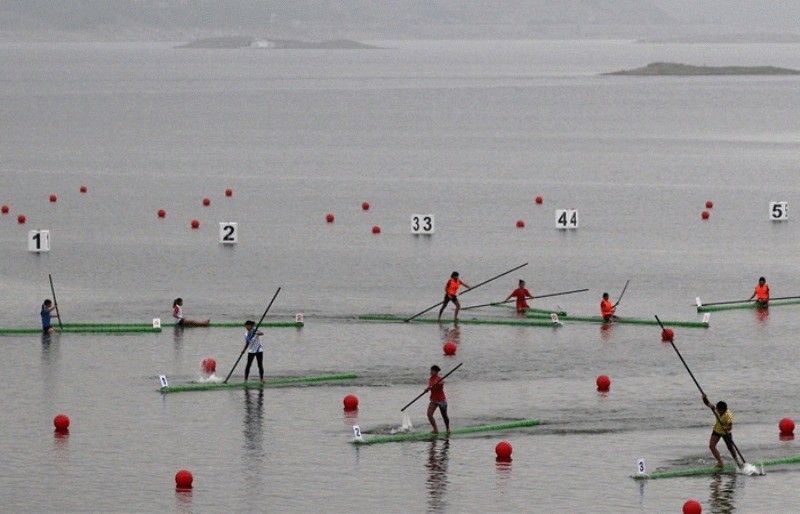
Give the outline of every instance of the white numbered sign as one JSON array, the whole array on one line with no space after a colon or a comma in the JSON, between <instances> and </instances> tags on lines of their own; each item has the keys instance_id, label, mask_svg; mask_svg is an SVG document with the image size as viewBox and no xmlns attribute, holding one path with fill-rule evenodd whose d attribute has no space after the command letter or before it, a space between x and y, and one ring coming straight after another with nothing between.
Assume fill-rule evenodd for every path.
<instances>
[{"instance_id":1,"label":"white numbered sign","mask_svg":"<svg viewBox=\"0 0 800 514\"><path fill-rule=\"evenodd\" d=\"M411 234L434 234L434 215L430 214L413 214L411 220Z\"/></svg>"},{"instance_id":2,"label":"white numbered sign","mask_svg":"<svg viewBox=\"0 0 800 514\"><path fill-rule=\"evenodd\" d=\"M238 223L234 222L221 222L219 225L219 242L222 244L234 244L238 242Z\"/></svg>"},{"instance_id":3,"label":"white numbered sign","mask_svg":"<svg viewBox=\"0 0 800 514\"><path fill-rule=\"evenodd\" d=\"M303 313L297 313L295 317L295 323L300 324L304 323L304 317Z\"/></svg>"},{"instance_id":4,"label":"white numbered sign","mask_svg":"<svg viewBox=\"0 0 800 514\"><path fill-rule=\"evenodd\" d=\"M165 388L168 387L168 381L166 376L164 375L159 375L159 379L161 386L161 388Z\"/></svg>"},{"instance_id":5,"label":"white numbered sign","mask_svg":"<svg viewBox=\"0 0 800 514\"><path fill-rule=\"evenodd\" d=\"M50 234L49 230L31 230L28 234L28 252L50 252Z\"/></svg>"},{"instance_id":6,"label":"white numbered sign","mask_svg":"<svg viewBox=\"0 0 800 514\"><path fill-rule=\"evenodd\" d=\"M355 439L359 440L363 440L359 425L353 425L353 430L355 438Z\"/></svg>"},{"instance_id":7,"label":"white numbered sign","mask_svg":"<svg viewBox=\"0 0 800 514\"><path fill-rule=\"evenodd\" d=\"M702 321L704 324L708 324L710 320L710 313L705 313L703 316Z\"/></svg>"},{"instance_id":8,"label":"white numbered sign","mask_svg":"<svg viewBox=\"0 0 800 514\"><path fill-rule=\"evenodd\" d=\"M646 474L646 467L644 458L640 458L637 462L637 474L642 475Z\"/></svg>"},{"instance_id":9,"label":"white numbered sign","mask_svg":"<svg viewBox=\"0 0 800 514\"><path fill-rule=\"evenodd\" d=\"M153 318L152 325L154 330L155 329L161 329L161 319L159 318Z\"/></svg>"},{"instance_id":10,"label":"white numbered sign","mask_svg":"<svg viewBox=\"0 0 800 514\"><path fill-rule=\"evenodd\" d=\"M770 202L769 207L769 217L771 221L783 221L788 219L787 206L787 202L783 201L781 202Z\"/></svg>"},{"instance_id":11,"label":"white numbered sign","mask_svg":"<svg viewBox=\"0 0 800 514\"><path fill-rule=\"evenodd\" d=\"M579 220L578 211L574 209L561 209L555 211L555 224L557 229L577 229L579 225Z\"/></svg>"}]
</instances>

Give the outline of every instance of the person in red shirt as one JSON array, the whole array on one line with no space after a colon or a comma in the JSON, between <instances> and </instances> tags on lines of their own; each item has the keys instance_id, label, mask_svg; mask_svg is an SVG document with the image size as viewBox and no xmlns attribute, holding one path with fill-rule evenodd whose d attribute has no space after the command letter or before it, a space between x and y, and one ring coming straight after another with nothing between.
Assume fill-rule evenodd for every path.
<instances>
[{"instance_id":1,"label":"person in red shirt","mask_svg":"<svg viewBox=\"0 0 800 514\"><path fill-rule=\"evenodd\" d=\"M453 271L445 286L445 294L443 302L438 315L438 319L441 320L441 317L445 309L449 302L454 302L455 308L454 320L458 321L458 314L460 310L460 303L457 297L459 287L463 285L469 290L471 287L459 279L459 274L457 271Z\"/></svg>"},{"instance_id":2,"label":"person in red shirt","mask_svg":"<svg viewBox=\"0 0 800 514\"><path fill-rule=\"evenodd\" d=\"M433 428L432 432L436 434L439 433L436 421L433 416L438 406L444 421L447 434L450 434L450 425L447 410L447 401L444 389L444 384L441 377L438 374L440 370L440 366L434 365L430 369L430 376L427 390L430 390L430 400L427 412L427 417Z\"/></svg>"},{"instance_id":3,"label":"person in red shirt","mask_svg":"<svg viewBox=\"0 0 800 514\"><path fill-rule=\"evenodd\" d=\"M609 299L609 294L604 291L600 305L600 312L604 322L609 323L607 322L615 321L618 319L615 313L616 308L616 304L612 304Z\"/></svg>"},{"instance_id":4,"label":"person in red shirt","mask_svg":"<svg viewBox=\"0 0 800 514\"><path fill-rule=\"evenodd\" d=\"M756 299L756 302L759 306L766 307L768 306L770 295L770 291L769 286L766 282L765 277L759 277L758 284L754 287L754 292L748 300Z\"/></svg>"},{"instance_id":5,"label":"person in red shirt","mask_svg":"<svg viewBox=\"0 0 800 514\"><path fill-rule=\"evenodd\" d=\"M512 297L516 297L516 309L518 313L524 313L531 307L527 304L526 299L533 299L533 295L525 288L525 280L519 280L519 284L517 289L516 289L505 299L503 303L508 302Z\"/></svg>"}]
</instances>

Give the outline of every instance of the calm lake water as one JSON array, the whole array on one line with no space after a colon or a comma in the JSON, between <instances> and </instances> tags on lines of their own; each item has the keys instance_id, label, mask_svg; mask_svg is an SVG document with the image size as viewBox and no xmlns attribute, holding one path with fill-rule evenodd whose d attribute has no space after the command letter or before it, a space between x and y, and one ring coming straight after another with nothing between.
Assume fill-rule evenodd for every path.
<instances>
[{"instance_id":1,"label":"calm lake water","mask_svg":"<svg viewBox=\"0 0 800 514\"><path fill-rule=\"evenodd\" d=\"M768 468L766 476L705 476L641 482L632 479L639 457L651 469L709 465L708 436L713 419L672 347L661 342L658 327L565 322L561 328L452 324L411 324L358 322L358 314L379 313L410 316L438 302L451 270L472 286L528 261L528 266L462 296L463 305L503 300L523 277L534 295L586 288L587 293L534 300L533 306L593 316L605 290L615 299L630 279L618 312L625 317L700 320L693 303L746 299L762 274L776 297L800 295L796 261L800 243L793 208L800 194L800 99L796 77L613 77L600 74L662 61L715 65L773 65L800 69L800 45L646 45L627 41L379 42L369 51L178 50L169 44L1 44L0 56L0 200L11 212L0 216L0 327L37 327L40 304L49 296L51 274L64 322L169 320L173 298L182 296L187 317L227 321L258 319L277 288L282 288L267 320L288 321L303 312L304 328L265 328L267 377L355 372L358 379L311 386L158 394L159 374L175 385L199 379L199 361L212 356L226 375L241 350L243 328L202 328L147 334L0 335L0 359L7 364L0 413L0 507L7 512L353 512L679 512L686 498L700 499L706 513L797 511L800 468ZM797 417L797 307L713 312L708 329L676 328L676 345L711 400L725 399L736 414L735 441L748 461L800 454L796 441L779 441L777 423L783 416ZM358 424L368 437L401 426L401 407L421 392L434 362L446 371L463 361L446 385L454 427L535 418L541 426L434 441L354 447L352 425ZM28 230L50 230L52 250L42 254L27 252ZM410 234L412 214L435 215L434 235ZM581 217L576 230L556 230L557 209L576 209ZM515 318L510 310L488 308L461 312L463 318ZM176 492L173 475L183 467L195 474L191 492ZM423 398L407 410L416 430L428 430ZM219 223L237 222L238 244L220 245ZM503 439L514 445L512 463L495 463L494 446ZM72 419L69 436L54 437L52 419L60 411ZM788 201L788 221L769 221L769 203ZM357 414L344 414L341 399L351 393L361 398ZM594 388L599 373L613 380L607 394ZM458 341L457 356L441 355L446 340Z\"/></svg>"}]
</instances>

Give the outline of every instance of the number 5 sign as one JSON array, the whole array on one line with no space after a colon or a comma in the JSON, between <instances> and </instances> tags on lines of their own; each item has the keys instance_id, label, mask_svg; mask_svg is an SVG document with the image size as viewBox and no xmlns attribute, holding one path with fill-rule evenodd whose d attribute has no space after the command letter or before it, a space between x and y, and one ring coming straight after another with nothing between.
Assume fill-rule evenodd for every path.
<instances>
[{"instance_id":1,"label":"number 5 sign","mask_svg":"<svg viewBox=\"0 0 800 514\"><path fill-rule=\"evenodd\" d=\"M770 202L769 207L769 216L771 221L783 221L788 219L787 202L783 201L784 202Z\"/></svg>"}]
</instances>

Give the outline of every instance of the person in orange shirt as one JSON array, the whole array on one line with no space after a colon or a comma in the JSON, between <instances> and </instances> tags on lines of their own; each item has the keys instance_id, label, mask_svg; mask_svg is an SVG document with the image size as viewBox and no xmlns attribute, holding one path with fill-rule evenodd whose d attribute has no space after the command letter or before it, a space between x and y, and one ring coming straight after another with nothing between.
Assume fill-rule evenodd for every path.
<instances>
[{"instance_id":1,"label":"person in orange shirt","mask_svg":"<svg viewBox=\"0 0 800 514\"><path fill-rule=\"evenodd\" d=\"M770 295L770 291L769 286L766 282L765 277L759 277L758 284L754 287L754 292L748 300L756 299L756 302L759 306L766 307L768 306Z\"/></svg>"},{"instance_id":2,"label":"person in orange shirt","mask_svg":"<svg viewBox=\"0 0 800 514\"><path fill-rule=\"evenodd\" d=\"M513 291L503 302L504 303L509 301L512 297L516 297L516 309L518 313L524 313L531 307L527 304L526 299L533 299L533 295L525 288L525 280L519 280L519 284L518 288Z\"/></svg>"},{"instance_id":3,"label":"person in orange shirt","mask_svg":"<svg viewBox=\"0 0 800 514\"><path fill-rule=\"evenodd\" d=\"M445 294L443 302L438 315L438 319L441 320L441 317L445 309L449 302L454 302L455 308L454 320L458 321L458 314L460 310L460 303L457 297L459 287L463 285L468 289L471 289L471 287L459 279L459 274L457 271L453 271L445 286Z\"/></svg>"},{"instance_id":4,"label":"person in orange shirt","mask_svg":"<svg viewBox=\"0 0 800 514\"><path fill-rule=\"evenodd\" d=\"M607 322L615 321L619 318L615 314L617 304L612 304L609 299L609 294L606 292L604 292L600 304L600 312L604 322L609 323Z\"/></svg>"}]
</instances>

